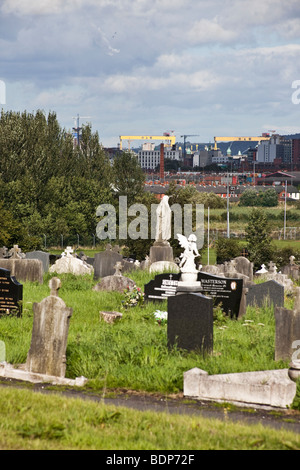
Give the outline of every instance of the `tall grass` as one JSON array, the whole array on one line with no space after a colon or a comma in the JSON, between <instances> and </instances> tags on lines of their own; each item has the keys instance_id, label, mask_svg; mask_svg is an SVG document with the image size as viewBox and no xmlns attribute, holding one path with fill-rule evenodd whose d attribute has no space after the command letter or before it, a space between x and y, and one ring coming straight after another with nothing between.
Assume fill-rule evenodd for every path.
<instances>
[{"instance_id":1,"label":"tall grass","mask_svg":"<svg viewBox=\"0 0 300 470\"><path fill-rule=\"evenodd\" d=\"M257 309L249 308L245 317L240 320L232 320L226 317L216 318L214 325L214 340L213 353L204 357L196 351L190 352L174 347L170 349L167 344L167 325L158 325L154 315L156 309L167 311L167 303L147 303L142 307L135 307L127 310L122 308L123 294L114 292L97 292L91 289L96 284L91 276L60 275L62 287L58 294L73 311L70 323L67 350L67 367L66 376L72 378L83 376L89 379L89 386L96 389L121 387L130 389L170 393L182 392L183 386L183 372L197 366L211 374L270 369L286 367L286 363L274 361L274 351L275 325L273 310L269 308ZM32 303L39 302L50 293L48 283L51 275L45 275L44 284L24 283L24 312L22 318L12 318L8 317L0 319L0 339L6 343L7 361L13 364L24 363L30 346L33 318ZM114 324L108 324L101 319L99 313L99 311L121 311L123 318ZM149 273L138 271L127 274L142 288L154 276Z\"/></svg>"}]
</instances>

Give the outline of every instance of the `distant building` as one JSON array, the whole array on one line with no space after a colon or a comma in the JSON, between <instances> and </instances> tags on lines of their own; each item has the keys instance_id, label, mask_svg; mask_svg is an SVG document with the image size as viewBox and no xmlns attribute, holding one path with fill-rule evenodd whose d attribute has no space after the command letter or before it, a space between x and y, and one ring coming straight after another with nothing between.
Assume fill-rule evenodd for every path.
<instances>
[{"instance_id":1,"label":"distant building","mask_svg":"<svg viewBox=\"0 0 300 470\"><path fill-rule=\"evenodd\" d=\"M140 164L142 169L149 170L154 170L160 163L160 150L155 149L155 144L151 143L146 143L142 145L142 148L138 152L138 160ZM178 150L174 150L165 146L164 153L164 158L172 160L181 160L181 152Z\"/></svg>"},{"instance_id":2,"label":"distant building","mask_svg":"<svg viewBox=\"0 0 300 470\"><path fill-rule=\"evenodd\" d=\"M198 151L194 153L193 162L193 166L195 167L199 167L204 168L204 167L212 164L214 158L224 158L220 150L216 150L210 149L206 148L208 149Z\"/></svg>"},{"instance_id":3,"label":"distant building","mask_svg":"<svg viewBox=\"0 0 300 470\"><path fill-rule=\"evenodd\" d=\"M292 162L293 166L300 168L300 139L293 139L291 140L292 152Z\"/></svg>"},{"instance_id":4,"label":"distant building","mask_svg":"<svg viewBox=\"0 0 300 470\"><path fill-rule=\"evenodd\" d=\"M273 135L269 140L263 141L258 145L257 154L257 161L260 163L272 163L277 160L283 161L284 151L284 145L282 142L283 138L278 135Z\"/></svg>"}]
</instances>

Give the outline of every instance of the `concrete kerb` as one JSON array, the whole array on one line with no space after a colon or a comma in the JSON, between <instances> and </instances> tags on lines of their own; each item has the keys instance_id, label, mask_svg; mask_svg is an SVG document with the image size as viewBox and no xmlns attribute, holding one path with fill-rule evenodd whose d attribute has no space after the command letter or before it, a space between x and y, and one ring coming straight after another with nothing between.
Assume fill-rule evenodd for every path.
<instances>
[{"instance_id":1,"label":"concrete kerb","mask_svg":"<svg viewBox=\"0 0 300 470\"><path fill-rule=\"evenodd\" d=\"M286 408L291 406L296 394L296 383L289 378L288 373L288 369L249 372L230 374L208 375L208 373L198 368L194 368L184 373L184 396L205 401L226 402L242 406L268 408Z\"/></svg>"}]
</instances>

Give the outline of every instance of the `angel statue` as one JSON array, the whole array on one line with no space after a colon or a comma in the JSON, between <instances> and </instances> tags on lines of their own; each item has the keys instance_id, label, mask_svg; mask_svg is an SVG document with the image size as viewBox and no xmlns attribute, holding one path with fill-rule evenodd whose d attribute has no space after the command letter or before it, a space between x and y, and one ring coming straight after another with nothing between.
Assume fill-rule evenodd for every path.
<instances>
[{"instance_id":1,"label":"angel statue","mask_svg":"<svg viewBox=\"0 0 300 470\"><path fill-rule=\"evenodd\" d=\"M184 248L184 252L180 256L181 260L179 264L182 273L197 273L198 271L195 264L195 258L200 255L198 251L196 243L197 239L195 235L191 234L188 238L180 234L176 234L180 244L180 246Z\"/></svg>"}]
</instances>

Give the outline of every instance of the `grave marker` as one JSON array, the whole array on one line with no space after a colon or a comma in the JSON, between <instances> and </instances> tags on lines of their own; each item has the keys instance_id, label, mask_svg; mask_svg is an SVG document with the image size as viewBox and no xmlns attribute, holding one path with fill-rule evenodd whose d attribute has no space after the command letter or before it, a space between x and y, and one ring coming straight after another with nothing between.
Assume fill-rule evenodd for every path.
<instances>
[{"instance_id":1,"label":"grave marker","mask_svg":"<svg viewBox=\"0 0 300 470\"><path fill-rule=\"evenodd\" d=\"M260 284L256 284L249 286L248 291L246 298L246 306L252 306L263 307L266 302L268 305L272 305L275 307L284 307L284 286L276 281L271 280Z\"/></svg>"},{"instance_id":2,"label":"grave marker","mask_svg":"<svg viewBox=\"0 0 300 470\"><path fill-rule=\"evenodd\" d=\"M199 350L202 354L211 352L213 348L213 299L197 293L182 293L168 298L168 320L167 327L168 345L171 347L176 345L180 348L188 350Z\"/></svg>"},{"instance_id":3,"label":"grave marker","mask_svg":"<svg viewBox=\"0 0 300 470\"><path fill-rule=\"evenodd\" d=\"M23 286L15 278L15 277L10 275L10 271L5 269L0 269L0 316L9 315L13 315L22 316Z\"/></svg>"},{"instance_id":4,"label":"grave marker","mask_svg":"<svg viewBox=\"0 0 300 470\"><path fill-rule=\"evenodd\" d=\"M58 295L58 291L61 286L61 281L57 278L52 278L49 283L51 291L49 296L38 303L33 304L34 317L31 344L27 357L26 370L30 372L60 377L64 377L66 368L66 351L70 317L72 316L72 309L66 307L65 303Z\"/></svg>"},{"instance_id":5,"label":"grave marker","mask_svg":"<svg viewBox=\"0 0 300 470\"><path fill-rule=\"evenodd\" d=\"M223 311L227 314L233 316L238 316L242 297L243 285L243 279L220 277L200 271L198 272L197 281L200 281L201 285L201 293L205 295L213 298L215 303L217 304L221 303ZM156 275L154 279L144 286L145 300L148 301L162 301L176 294L177 287L181 274L179 273L161 273L163 274Z\"/></svg>"}]
</instances>

